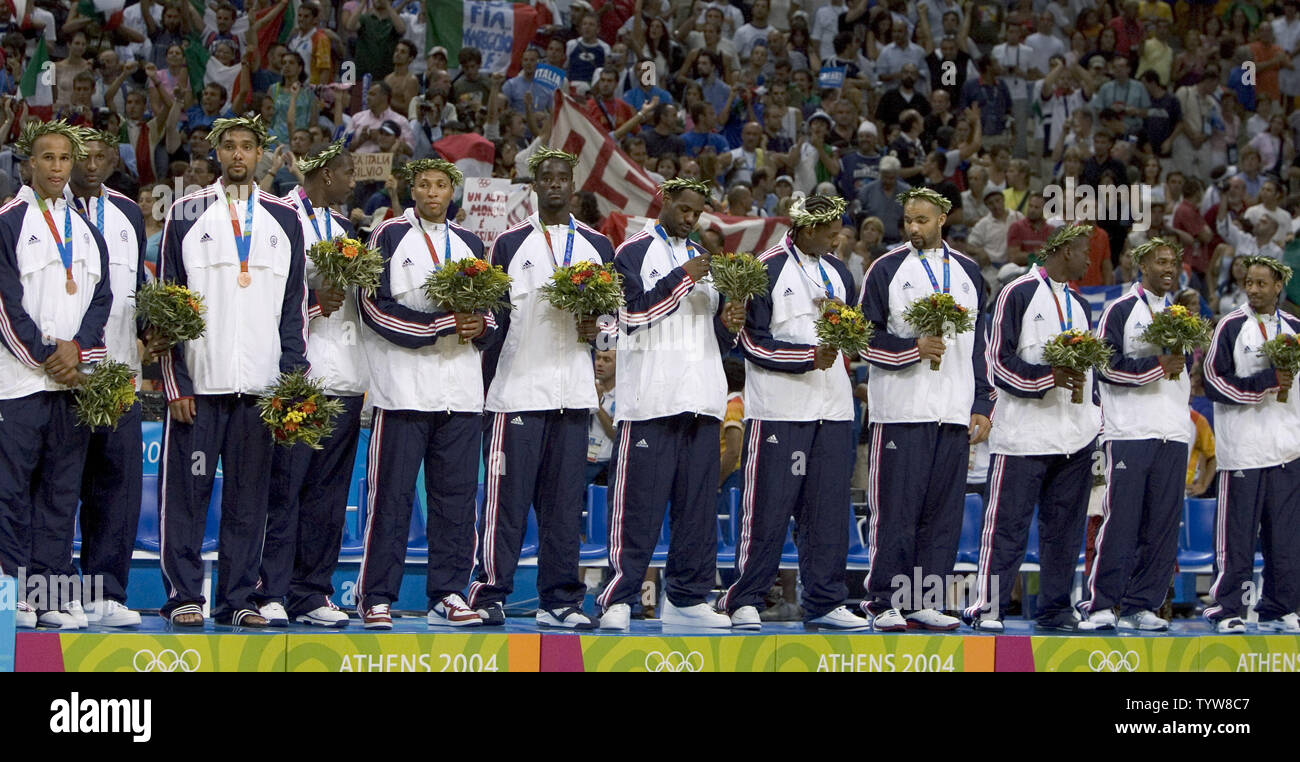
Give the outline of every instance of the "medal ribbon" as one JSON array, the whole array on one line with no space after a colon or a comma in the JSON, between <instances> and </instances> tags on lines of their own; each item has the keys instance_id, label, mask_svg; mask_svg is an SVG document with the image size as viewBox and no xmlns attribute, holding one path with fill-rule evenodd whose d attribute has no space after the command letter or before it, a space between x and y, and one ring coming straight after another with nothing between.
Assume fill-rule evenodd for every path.
<instances>
[{"instance_id":1,"label":"medal ribbon","mask_svg":"<svg viewBox=\"0 0 1300 762\"><path fill-rule=\"evenodd\" d=\"M311 203L306 192L300 186L298 193L303 204L305 213L312 225L313 229L317 236L318 240L324 241L333 239L332 230L332 215L327 208L325 216L326 235L322 237L316 221L317 212Z\"/></svg>"},{"instance_id":2,"label":"medal ribbon","mask_svg":"<svg viewBox=\"0 0 1300 762\"><path fill-rule=\"evenodd\" d=\"M227 195L227 203L239 259L241 273L247 273L251 244L251 233L255 195L255 190L249 198L245 221L242 231L238 220L238 216L233 202Z\"/></svg>"},{"instance_id":3,"label":"medal ribbon","mask_svg":"<svg viewBox=\"0 0 1300 762\"><path fill-rule=\"evenodd\" d=\"M65 268L67 282L74 282L72 271L72 241L71 208L65 202L65 210L64 231L61 238L52 215L43 198L36 196L36 200L48 227L54 237L60 255L61 261Z\"/></svg>"},{"instance_id":4,"label":"medal ribbon","mask_svg":"<svg viewBox=\"0 0 1300 762\"><path fill-rule=\"evenodd\" d=\"M563 263L563 267L567 267L570 265L573 248L574 240L576 233L574 218L570 215L565 253ZM553 265L557 270L560 266L555 257L554 247L547 227L539 218L538 223L541 228L545 238Z\"/></svg>"},{"instance_id":5,"label":"medal ribbon","mask_svg":"<svg viewBox=\"0 0 1300 762\"><path fill-rule=\"evenodd\" d=\"M826 270L822 264L819 256L816 261L826 293L829 298L835 298L834 288ZM799 266L800 271L810 280L813 280L803 267L803 263L796 250L791 239L790 251Z\"/></svg>"},{"instance_id":6,"label":"medal ribbon","mask_svg":"<svg viewBox=\"0 0 1300 762\"><path fill-rule=\"evenodd\" d=\"M950 294L950 261L948 248L944 244L943 249L944 253L943 258L943 284L942 293L946 294ZM930 280L934 292L938 293L940 289L939 285L931 268L923 252L924 251L918 250L918 256Z\"/></svg>"},{"instance_id":7,"label":"medal ribbon","mask_svg":"<svg viewBox=\"0 0 1300 762\"><path fill-rule=\"evenodd\" d=\"M437 254L436 249L421 220L419 220L417 213L417 221L434 265L435 270L440 270L445 262L450 263L452 260L450 249L450 227L448 223L445 229L445 238L444 257L441 261Z\"/></svg>"},{"instance_id":8,"label":"medal ribbon","mask_svg":"<svg viewBox=\"0 0 1300 762\"><path fill-rule=\"evenodd\" d=\"M1052 287L1045 268L1039 267L1039 273L1052 296L1055 304L1062 332L1073 328L1072 305L1072 301L1068 292L1068 286L1066 286L1066 310L1063 315L1062 312L1060 301Z\"/></svg>"}]
</instances>

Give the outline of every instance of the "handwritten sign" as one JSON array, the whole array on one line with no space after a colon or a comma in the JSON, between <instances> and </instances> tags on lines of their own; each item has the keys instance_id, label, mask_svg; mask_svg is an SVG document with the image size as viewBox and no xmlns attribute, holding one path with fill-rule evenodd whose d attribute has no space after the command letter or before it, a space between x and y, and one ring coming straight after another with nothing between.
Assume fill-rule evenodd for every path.
<instances>
[{"instance_id":1,"label":"handwritten sign","mask_svg":"<svg viewBox=\"0 0 1300 762\"><path fill-rule=\"evenodd\" d=\"M466 178L461 205L466 214L462 225L475 234L489 247L501 233L526 218L535 208L532 198L531 186L524 184L514 184L503 178Z\"/></svg>"},{"instance_id":2,"label":"handwritten sign","mask_svg":"<svg viewBox=\"0 0 1300 762\"><path fill-rule=\"evenodd\" d=\"M354 170L354 178L356 182L385 181L392 173L392 153L353 153L352 158Z\"/></svg>"}]
</instances>

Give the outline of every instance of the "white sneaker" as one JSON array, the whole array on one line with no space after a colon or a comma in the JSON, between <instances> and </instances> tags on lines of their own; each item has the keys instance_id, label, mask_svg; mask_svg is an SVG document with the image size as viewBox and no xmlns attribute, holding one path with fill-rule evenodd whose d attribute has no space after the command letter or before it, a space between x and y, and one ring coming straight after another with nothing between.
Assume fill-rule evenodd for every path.
<instances>
[{"instance_id":1,"label":"white sneaker","mask_svg":"<svg viewBox=\"0 0 1300 762\"><path fill-rule=\"evenodd\" d=\"M992 632L999 633L1005 631L1004 623L1000 619L990 616L975 619L971 621L971 628L980 632Z\"/></svg>"},{"instance_id":2,"label":"white sneaker","mask_svg":"<svg viewBox=\"0 0 1300 762\"><path fill-rule=\"evenodd\" d=\"M1244 634L1246 630L1245 622L1239 617L1233 617L1220 620L1217 624L1217 632L1221 634Z\"/></svg>"},{"instance_id":3,"label":"white sneaker","mask_svg":"<svg viewBox=\"0 0 1300 762\"><path fill-rule=\"evenodd\" d=\"M272 601L264 604L259 607L258 612L266 621L268 627L287 627L288 623L288 616L284 607L281 603Z\"/></svg>"},{"instance_id":4,"label":"white sneaker","mask_svg":"<svg viewBox=\"0 0 1300 762\"><path fill-rule=\"evenodd\" d=\"M136 626L141 623L141 617L139 613L128 608L123 604L114 600L107 599L91 603L86 609L85 614L89 623L107 627L123 627Z\"/></svg>"},{"instance_id":5,"label":"white sneaker","mask_svg":"<svg viewBox=\"0 0 1300 762\"><path fill-rule=\"evenodd\" d=\"M1258 629L1262 632L1300 633L1300 617L1295 613L1289 613L1277 619L1269 620L1262 620L1258 621Z\"/></svg>"},{"instance_id":6,"label":"white sneaker","mask_svg":"<svg viewBox=\"0 0 1300 762\"><path fill-rule=\"evenodd\" d=\"M89 623L87 615L80 601L70 601L62 607L61 612L72 618L78 629L83 629L88 627Z\"/></svg>"},{"instance_id":7,"label":"white sneaker","mask_svg":"<svg viewBox=\"0 0 1300 762\"><path fill-rule=\"evenodd\" d=\"M896 608L888 609L878 614L872 614L865 602L859 606L870 622L872 629L882 632L892 632L903 631L907 629L907 621Z\"/></svg>"},{"instance_id":8,"label":"white sneaker","mask_svg":"<svg viewBox=\"0 0 1300 762\"><path fill-rule=\"evenodd\" d=\"M1119 617L1117 625L1119 630L1156 631L1167 631L1170 623L1149 610L1144 610L1135 614Z\"/></svg>"},{"instance_id":9,"label":"white sneaker","mask_svg":"<svg viewBox=\"0 0 1300 762\"><path fill-rule=\"evenodd\" d=\"M1116 615L1112 609L1102 609L1092 612L1078 624L1078 629L1082 631L1087 631L1110 630L1115 629L1117 621Z\"/></svg>"},{"instance_id":10,"label":"white sneaker","mask_svg":"<svg viewBox=\"0 0 1300 762\"><path fill-rule=\"evenodd\" d=\"M336 607L327 599L326 604L296 617L295 622L303 624L332 628L339 628L346 627L350 621L347 614Z\"/></svg>"},{"instance_id":11,"label":"white sneaker","mask_svg":"<svg viewBox=\"0 0 1300 762\"><path fill-rule=\"evenodd\" d=\"M821 616L805 622L805 627L812 629L828 629L848 631L865 630L871 627L871 621L854 613L842 605Z\"/></svg>"},{"instance_id":12,"label":"white sneaker","mask_svg":"<svg viewBox=\"0 0 1300 762\"><path fill-rule=\"evenodd\" d=\"M74 618L67 614L57 611L48 611L40 614L37 618L37 623L40 627L63 630L75 630L79 628Z\"/></svg>"},{"instance_id":13,"label":"white sneaker","mask_svg":"<svg viewBox=\"0 0 1300 762\"><path fill-rule=\"evenodd\" d=\"M630 615L631 609L629 605L620 603L610 606L600 617L599 629L625 631L629 629L630 625Z\"/></svg>"},{"instance_id":14,"label":"white sneaker","mask_svg":"<svg viewBox=\"0 0 1300 762\"><path fill-rule=\"evenodd\" d=\"M362 615L363 625L364 629L391 630L393 625L389 604L376 604L364 609Z\"/></svg>"},{"instance_id":15,"label":"white sneaker","mask_svg":"<svg viewBox=\"0 0 1300 762\"><path fill-rule=\"evenodd\" d=\"M755 606L742 606L730 615L731 625L733 629L739 629L757 631L761 629L762 623L760 615Z\"/></svg>"},{"instance_id":16,"label":"white sneaker","mask_svg":"<svg viewBox=\"0 0 1300 762\"><path fill-rule=\"evenodd\" d=\"M579 608L571 606L567 608L554 610L540 609L536 612L535 618L537 626L544 628L569 629L581 631L594 630L597 623Z\"/></svg>"},{"instance_id":17,"label":"white sneaker","mask_svg":"<svg viewBox=\"0 0 1300 762\"><path fill-rule=\"evenodd\" d=\"M19 601L16 606L16 627L24 629L35 629L38 623L38 619L36 614L25 601Z\"/></svg>"},{"instance_id":18,"label":"white sneaker","mask_svg":"<svg viewBox=\"0 0 1300 762\"><path fill-rule=\"evenodd\" d=\"M460 594L452 593L439 600L427 614L427 624L431 626L448 626L452 627L481 626L483 621L477 612L469 607Z\"/></svg>"},{"instance_id":19,"label":"white sneaker","mask_svg":"<svg viewBox=\"0 0 1300 762\"><path fill-rule=\"evenodd\" d=\"M950 631L956 629L960 626L960 619L945 614L933 608L928 608L913 612L905 616L909 629L919 629L933 631Z\"/></svg>"},{"instance_id":20,"label":"white sneaker","mask_svg":"<svg viewBox=\"0 0 1300 762\"><path fill-rule=\"evenodd\" d=\"M731 618L724 614L719 613L706 603L701 603L686 607L679 608L665 598L661 619L662 625L696 627L722 629L729 629L732 625Z\"/></svg>"}]
</instances>

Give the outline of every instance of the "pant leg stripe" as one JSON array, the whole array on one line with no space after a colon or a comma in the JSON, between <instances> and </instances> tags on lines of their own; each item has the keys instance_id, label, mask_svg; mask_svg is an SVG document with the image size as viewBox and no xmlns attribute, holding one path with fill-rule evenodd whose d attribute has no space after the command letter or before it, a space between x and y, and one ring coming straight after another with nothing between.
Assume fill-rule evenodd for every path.
<instances>
[{"instance_id":1,"label":"pant leg stripe","mask_svg":"<svg viewBox=\"0 0 1300 762\"><path fill-rule=\"evenodd\" d=\"M618 461L614 476L615 486L611 500L612 514L609 524L608 547L610 566L615 572L613 577L596 601L602 610L609 606L611 597L623 578L622 559L624 509L626 492L627 464L630 454L631 422L623 422L617 455Z\"/></svg>"},{"instance_id":2,"label":"pant leg stripe","mask_svg":"<svg viewBox=\"0 0 1300 762\"><path fill-rule=\"evenodd\" d=\"M1113 442L1107 441L1105 447L1107 464L1106 469L1106 487L1102 503L1103 521L1096 538L1096 544L1092 568L1088 578L1089 599L1085 606L1086 610L1091 613L1097 596L1096 589L1096 581L1101 563L1105 534L1112 515L1112 493L1114 489L1113 468Z\"/></svg>"},{"instance_id":3,"label":"pant leg stripe","mask_svg":"<svg viewBox=\"0 0 1300 762\"><path fill-rule=\"evenodd\" d=\"M376 507L379 483L378 476L385 411L377 408L374 412L374 420L372 424L372 434L368 450L367 477L368 481L366 523L363 542L363 556L356 586L356 599L359 612L364 613L363 603L365 576L365 572L371 551L371 540L377 511Z\"/></svg>"},{"instance_id":4,"label":"pant leg stripe","mask_svg":"<svg viewBox=\"0 0 1300 762\"><path fill-rule=\"evenodd\" d=\"M1006 455L994 455L992 472L990 480L989 499L984 511L984 524L981 534L981 547L977 570L977 598L973 606L967 609L966 613L971 617L978 617L984 606L990 602L989 581L993 551L993 541L996 522L996 512L1000 497L1005 468Z\"/></svg>"},{"instance_id":5,"label":"pant leg stripe","mask_svg":"<svg viewBox=\"0 0 1300 762\"><path fill-rule=\"evenodd\" d=\"M758 450L761 443L761 421L753 420L750 432L746 462L744 466L744 482L742 496L742 505L741 532L737 542L737 552L735 569L737 574L737 580L724 594L720 600L720 608L726 610L730 604L730 594L743 576L750 548L756 496L756 485Z\"/></svg>"}]
</instances>

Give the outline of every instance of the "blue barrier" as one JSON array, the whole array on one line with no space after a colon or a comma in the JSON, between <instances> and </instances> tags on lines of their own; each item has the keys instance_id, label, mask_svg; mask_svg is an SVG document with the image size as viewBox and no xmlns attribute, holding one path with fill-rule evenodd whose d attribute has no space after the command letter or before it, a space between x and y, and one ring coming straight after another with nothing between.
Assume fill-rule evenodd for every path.
<instances>
[{"instance_id":1,"label":"blue barrier","mask_svg":"<svg viewBox=\"0 0 1300 762\"><path fill-rule=\"evenodd\" d=\"M0 577L0 673L12 672L14 668L14 659L16 639L16 605L17 601L16 582L12 577Z\"/></svg>"}]
</instances>

